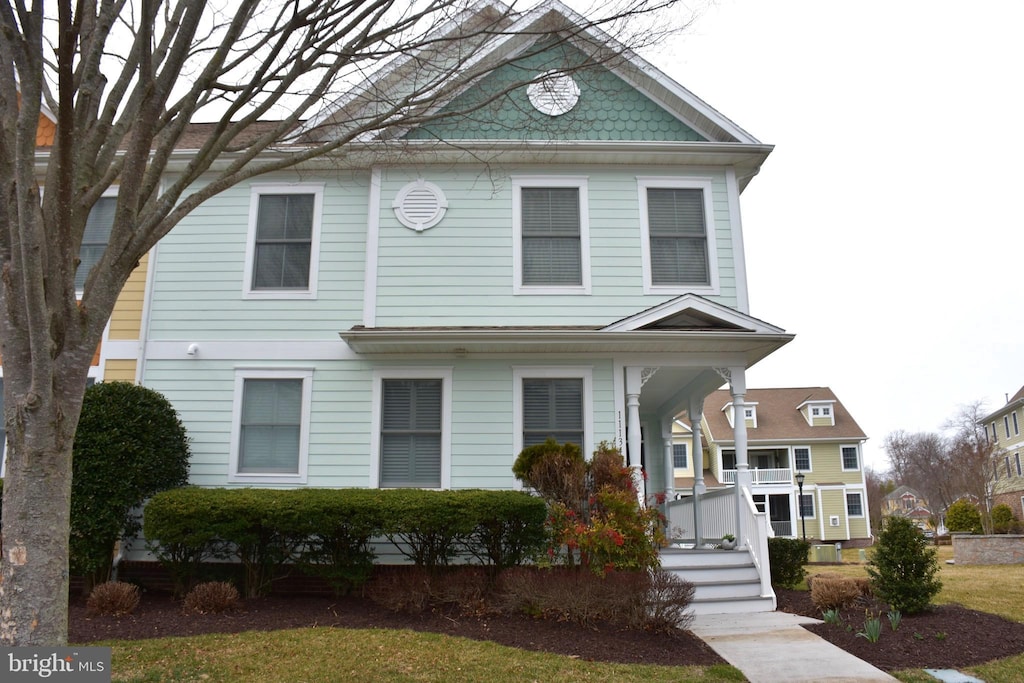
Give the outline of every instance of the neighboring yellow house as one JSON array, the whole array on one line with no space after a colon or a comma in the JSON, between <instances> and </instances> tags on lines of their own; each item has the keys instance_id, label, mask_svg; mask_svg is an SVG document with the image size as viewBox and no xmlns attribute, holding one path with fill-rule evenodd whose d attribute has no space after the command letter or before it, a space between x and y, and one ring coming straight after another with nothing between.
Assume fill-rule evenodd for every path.
<instances>
[{"instance_id":1,"label":"neighboring yellow house","mask_svg":"<svg viewBox=\"0 0 1024 683\"><path fill-rule=\"evenodd\" d=\"M1024 472L1022 472L1022 459L1024 452L1024 387L1021 387L1006 404L983 418L980 422L985 428L989 438L996 444L994 475L992 483L993 494L992 505L1005 504L1009 506L1018 520L1024 520Z\"/></svg>"},{"instance_id":2,"label":"neighboring yellow house","mask_svg":"<svg viewBox=\"0 0 1024 683\"><path fill-rule=\"evenodd\" d=\"M760 511L768 513L776 536L803 537L815 542L850 542L854 545L871 543L870 525L861 448L867 437L831 389L824 387L749 389L744 400L748 441L748 458L754 499ZM704 480L709 490L734 484L736 476L732 399L728 390L719 390L707 397L704 403L702 423ZM690 469L676 470L677 491L691 487L694 474L691 463ZM799 490L797 474L804 474L802 505L798 506Z\"/></svg>"},{"instance_id":3,"label":"neighboring yellow house","mask_svg":"<svg viewBox=\"0 0 1024 683\"><path fill-rule=\"evenodd\" d=\"M935 531L932 520L933 515L926 499L921 496L917 491L907 486L901 485L883 498L880 505L882 517L897 516L908 518L923 531Z\"/></svg>"},{"instance_id":4,"label":"neighboring yellow house","mask_svg":"<svg viewBox=\"0 0 1024 683\"><path fill-rule=\"evenodd\" d=\"M96 350L88 374L90 382L118 380L136 382L139 376L138 360L140 353L149 261L148 254L131 275L116 302L102 342ZM78 274L82 281L96 257L89 258L89 250L103 249L109 236L110 226L104 227L107 215L112 215L112 208L116 194L101 198L91 213L81 251L82 265ZM55 118L45 106L37 128L37 146L48 147L53 143L55 132ZM4 426L0 423L0 478L4 474L6 442ZM3 375L0 367L0 415L3 410Z\"/></svg>"}]
</instances>

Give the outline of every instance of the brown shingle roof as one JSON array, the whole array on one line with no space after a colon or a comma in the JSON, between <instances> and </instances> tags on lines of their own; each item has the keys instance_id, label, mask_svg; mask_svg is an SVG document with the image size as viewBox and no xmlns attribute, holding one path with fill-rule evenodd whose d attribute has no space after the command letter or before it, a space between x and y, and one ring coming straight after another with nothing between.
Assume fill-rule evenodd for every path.
<instances>
[{"instance_id":1,"label":"brown shingle roof","mask_svg":"<svg viewBox=\"0 0 1024 683\"><path fill-rule=\"evenodd\" d=\"M829 387L802 387L795 388L749 389L745 397L745 403L756 403L756 428L748 429L748 441L752 443L767 441L790 441L832 439L860 440L868 438ZM704 401L704 417L713 439L717 442L732 442L733 430L722 407L733 401L729 391L724 389L711 393ZM823 426L811 427L797 407L808 401L832 401L835 420L834 426Z\"/></svg>"}]
</instances>

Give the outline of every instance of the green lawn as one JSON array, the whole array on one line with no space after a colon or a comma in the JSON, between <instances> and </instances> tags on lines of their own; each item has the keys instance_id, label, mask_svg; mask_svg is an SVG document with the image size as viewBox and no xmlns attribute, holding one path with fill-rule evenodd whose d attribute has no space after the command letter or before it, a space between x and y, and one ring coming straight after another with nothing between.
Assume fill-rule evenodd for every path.
<instances>
[{"instance_id":1,"label":"green lawn","mask_svg":"<svg viewBox=\"0 0 1024 683\"><path fill-rule=\"evenodd\" d=\"M486 681L490 683L605 681L629 682L744 681L742 674L732 666L694 667L673 667L595 663L562 656L518 650L491 643L402 630L312 629L289 630L103 643L113 647L112 668L114 681L183 682L309 683L343 681L378 683L385 681Z\"/></svg>"},{"instance_id":2,"label":"green lawn","mask_svg":"<svg viewBox=\"0 0 1024 683\"><path fill-rule=\"evenodd\" d=\"M1024 623L1024 565L992 565L988 566L947 564L953 557L952 546L940 546L937 550L942 588L936 599L939 604L958 603L968 608L999 615L1011 620ZM969 669L965 672L983 680L993 682L1024 683L1024 654ZM858 562L847 562L841 565L808 565L808 575L822 572L835 572L854 577L867 577L866 564ZM917 670L907 670L896 673L899 680L917 683L935 683L935 679ZM845 558L856 557L856 550L843 552ZM998 638L996 633L987 635Z\"/></svg>"},{"instance_id":3,"label":"green lawn","mask_svg":"<svg viewBox=\"0 0 1024 683\"><path fill-rule=\"evenodd\" d=\"M248 682L409 681L485 681L491 683L603 681L640 682L675 681L743 681L742 675L734 667L668 667L587 662L563 656L519 650L490 643L417 632L385 630L299 629L293 630L104 643L113 647L113 681ZM1024 622L1024 565L1000 566L960 566L945 564L952 556L951 547L939 547L940 577L944 585L936 602L957 604ZM1024 682L1024 654L966 670L970 674L987 681ZM851 576L867 576L865 563L849 562L841 565L808 566L809 573L836 572ZM900 681L935 683L933 679L916 669L896 673Z\"/></svg>"}]
</instances>

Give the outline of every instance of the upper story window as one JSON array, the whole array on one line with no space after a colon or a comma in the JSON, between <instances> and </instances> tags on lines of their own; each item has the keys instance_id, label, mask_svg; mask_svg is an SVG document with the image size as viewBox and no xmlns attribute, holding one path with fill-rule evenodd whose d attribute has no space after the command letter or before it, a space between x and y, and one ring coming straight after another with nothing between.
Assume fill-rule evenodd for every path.
<instances>
[{"instance_id":1,"label":"upper story window","mask_svg":"<svg viewBox=\"0 0 1024 683\"><path fill-rule=\"evenodd\" d=\"M687 444L684 443L680 444L673 444L673 467L676 469L683 469L688 467L688 461Z\"/></svg>"},{"instance_id":2,"label":"upper story window","mask_svg":"<svg viewBox=\"0 0 1024 683\"><path fill-rule=\"evenodd\" d=\"M374 385L371 478L370 487L409 487L438 489L450 487L450 429L452 372L450 368L391 368L375 372Z\"/></svg>"},{"instance_id":3,"label":"upper story window","mask_svg":"<svg viewBox=\"0 0 1024 683\"><path fill-rule=\"evenodd\" d=\"M641 210L642 248L645 293L682 293L687 292L716 293L718 288L717 257L715 244L711 180L702 178L638 178L638 190Z\"/></svg>"},{"instance_id":4,"label":"upper story window","mask_svg":"<svg viewBox=\"0 0 1024 683\"><path fill-rule=\"evenodd\" d=\"M1011 415L1013 426L1013 431L1015 436L1019 435L1020 433L1017 411L1015 410Z\"/></svg>"},{"instance_id":5,"label":"upper story window","mask_svg":"<svg viewBox=\"0 0 1024 683\"><path fill-rule=\"evenodd\" d=\"M855 470L859 469L859 463L858 450L856 446L841 446L842 468L844 471Z\"/></svg>"},{"instance_id":6,"label":"upper story window","mask_svg":"<svg viewBox=\"0 0 1024 683\"><path fill-rule=\"evenodd\" d=\"M793 449L793 456L794 466L797 471L807 472L811 470L811 464L810 449L806 447L797 447Z\"/></svg>"},{"instance_id":7,"label":"upper story window","mask_svg":"<svg viewBox=\"0 0 1024 683\"><path fill-rule=\"evenodd\" d=\"M248 298L316 298L323 185L254 185L251 192L250 220L245 275L246 281L244 295Z\"/></svg>"},{"instance_id":8,"label":"upper story window","mask_svg":"<svg viewBox=\"0 0 1024 683\"><path fill-rule=\"evenodd\" d=\"M514 293L559 294L588 294L590 290L589 236L587 186L586 179L577 177L513 177Z\"/></svg>"},{"instance_id":9,"label":"upper story window","mask_svg":"<svg viewBox=\"0 0 1024 683\"><path fill-rule=\"evenodd\" d=\"M91 210L87 219L79 252L80 263L75 273L75 289L79 292L83 291L86 278L94 265L100 260L108 243L113 224L117 200L117 196L103 196L96 203Z\"/></svg>"},{"instance_id":10,"label":"upper story window","mask_svg":"<svg viewBox=\"0 0 1024 683\"><path fill-rule=\"evenodd\" d=\"M1006 438L1009 439L1011 435L1010 432L1009 420L1009 416L1004 416L1003 418L1004 426L1004 430Z\"/></svg>"},{"instance_id":11,"label":"upper story window","mask_svg":"<svg viewBox=\"0 0 1024 683\"><path fill-rule=\"evenodd\" d=\"M312 371L300 369L253 369L236 371L234 416L232 435L230 480L253 482L305 482L309 435Z\"/></svg>"},{"instance_id":12,"label":"upper story window","mask_svg":"<svg viewBox=\"0 0 1024 683\"><path fill-rule=\"evenodd\" d=\"M991 424L991 430L992 434L993 442L998 442L998 434L996 424L994 421Z\"/></svg>"}]
</instances>

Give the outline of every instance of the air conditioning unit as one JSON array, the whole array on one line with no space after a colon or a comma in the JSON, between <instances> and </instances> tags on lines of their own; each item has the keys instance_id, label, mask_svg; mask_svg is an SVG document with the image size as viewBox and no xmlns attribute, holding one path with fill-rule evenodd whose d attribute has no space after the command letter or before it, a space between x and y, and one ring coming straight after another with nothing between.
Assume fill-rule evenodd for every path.
<instances>
[{"instance_id":1,"label":"air conditioning unit","mask_svg":"<svg viewBox=\"0 0 1024 683\"><path fill-rule=\"evenodd\" d=\"M829 523L831 527L840 527L840 519L838 515L832 515L829 519Z\"/></svg>"}]
</instances>

